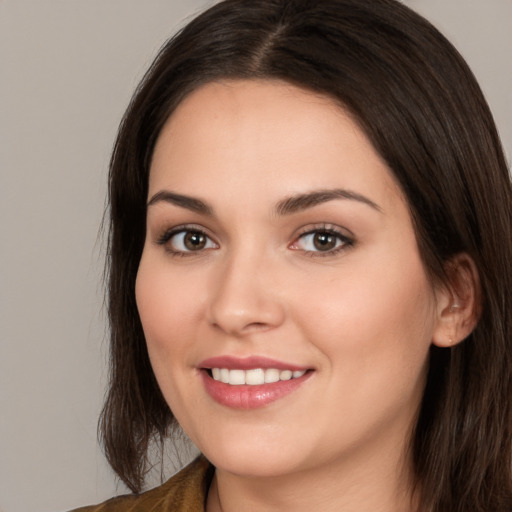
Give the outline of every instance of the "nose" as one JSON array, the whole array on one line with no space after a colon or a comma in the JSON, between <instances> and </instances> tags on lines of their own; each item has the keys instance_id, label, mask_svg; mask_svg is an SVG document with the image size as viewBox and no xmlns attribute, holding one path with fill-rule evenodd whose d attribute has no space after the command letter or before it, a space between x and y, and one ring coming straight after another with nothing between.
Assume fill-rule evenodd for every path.
<instances>
[{"instance_id":1,"label":"nose","mask_svg":"<svg viewBox=\"0 0 512 512\"><path fill-rule=\"evenodd\" d=\"M228 334L237 337L242 337L252 333L265 331L279 326L284 321L285 313L277 282L277 276L271 265L260 259L234 255L224 261L216 271L209 301L208 314L210 324Z\"/></svg>"}]
</instances>

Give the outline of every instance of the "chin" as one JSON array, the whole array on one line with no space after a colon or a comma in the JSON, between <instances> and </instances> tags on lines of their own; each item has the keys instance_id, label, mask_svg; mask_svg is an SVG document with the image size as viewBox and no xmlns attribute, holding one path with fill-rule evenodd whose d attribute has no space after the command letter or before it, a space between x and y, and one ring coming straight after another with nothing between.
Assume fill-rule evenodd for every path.
<instances>
[{"instance_id":1,"label":"chin","mask_svg":"<svg viewBox=\"0 0 512 512\"><path fill-rule=\"evenodd\" d=\"M234 474L260 478L281 476L305 469L309 456L306 450L298 451L296 443L279 435L271 438L260 433L253 436L242 436L232 435L228 432L222 439L218 439L213 443L211 437L206 444L198 443L198 448L216 468Z\"/></svg>"},{"instance_id":2,"label":"chin","mask_svg":"<svg viewBox=\"0 0 512 512\"><path fill-rule=\"evenodd\" d=\"M205 455L216 468L220 470L245 477L260 478L273 478L293 473L301 469L299 462L292 457L288 457L281 455L277 457L275 453L271 454L253 453L220 453L214 452L211 456Z\"/></svg>"}]
</instances>

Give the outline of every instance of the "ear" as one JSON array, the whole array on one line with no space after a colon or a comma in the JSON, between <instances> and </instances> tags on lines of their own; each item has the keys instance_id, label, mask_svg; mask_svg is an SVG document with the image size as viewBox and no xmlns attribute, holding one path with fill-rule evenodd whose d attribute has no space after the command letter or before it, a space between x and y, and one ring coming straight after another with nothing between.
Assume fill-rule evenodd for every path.
<instances>
[{"instance_id":1,"label":"ear","mask_svg":"<svg viewBox=\"0 0 512 512\"><path fill-rule=\"evenodd\" d=\"M475 264L471 257L465 253L460 253L449 260L445 267L447 282L442 284L436 289L437 311L437 320L432 339L433 344L439 347L451 347L464 340L474 329L478 322L481 312L481 293L479 275Z\"/></svg>"}]
</instances>

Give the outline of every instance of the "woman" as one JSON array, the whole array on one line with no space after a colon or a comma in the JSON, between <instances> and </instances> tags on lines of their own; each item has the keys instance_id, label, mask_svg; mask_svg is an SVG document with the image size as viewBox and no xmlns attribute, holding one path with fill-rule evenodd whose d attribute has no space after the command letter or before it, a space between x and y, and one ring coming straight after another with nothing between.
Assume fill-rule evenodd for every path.
<instances>
[{"instance_id":1,"label":"woman","mask_svg":"<svg viewBox=\"0 0 512 512\"><path fill-rule=\"evenodd\" d=\"M138 89L122 123L111 164L110 193L109 309L111 324L111 384L100 424L108 462L135 494L142 489L151 441L167 439L178 422L204 455L164 485L146 493L118 498L90 510L239 510L434 511L511 511L511 377L512 195L510 178L491 114L471 72L453 47L426 21L394 0L225 0L196 18L163 48Z\"/></svg>"}]
</instances>

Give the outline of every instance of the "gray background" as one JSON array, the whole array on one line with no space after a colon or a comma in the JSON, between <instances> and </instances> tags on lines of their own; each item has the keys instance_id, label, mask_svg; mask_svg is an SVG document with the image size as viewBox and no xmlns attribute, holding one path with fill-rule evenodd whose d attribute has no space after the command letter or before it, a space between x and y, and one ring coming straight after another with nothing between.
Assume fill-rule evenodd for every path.
<instances>
[{"instance_id":1,"label":"gray background","mask_svg":"<svg viewBox=\"0 0 512 512\"><path fill-rule=\"evenodd\" d=\"M104 205L108 159L119 120L139 79L164 40L182 24L184 19L210 3L203 0L0 0L0 489L0 512L56 512L105 499L123 491L107 468L96 442L96 423L104 391L106 349L101 278L103 243L98 233ZM479 79L496 118L509 159L512 152L512 0L410 0L405 2L433 21L460 49Z\"/></svg>"}]
</instances>

